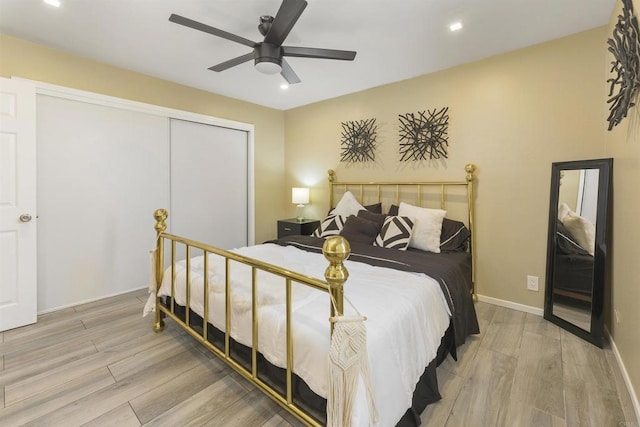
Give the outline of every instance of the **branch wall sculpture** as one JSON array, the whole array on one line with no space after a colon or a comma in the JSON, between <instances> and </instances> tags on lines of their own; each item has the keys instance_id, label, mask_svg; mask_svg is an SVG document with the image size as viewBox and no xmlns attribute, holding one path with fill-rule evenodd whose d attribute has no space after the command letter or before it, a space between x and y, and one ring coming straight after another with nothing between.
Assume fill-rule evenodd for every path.
<instances>
[{"instance_id":1,"label":"branch wall sculpture","mask_svg":"<svg viewBox=\"0 0 640 427\"><path fill-rule=\"evenodd\" d=\"M436 112L436 109L419 112L417 116L412 113L404 115L399 115L400 125L400 147L401 161L418 160L437 159L441 157L447 158L448 136L448 107L445 107Z\"/></svg>"},{"instance_id":2,"label":"branch wall sculpture","mask_svg":"<svg viewBox=\"0 0 640 427\"><path fill-rule=\"evenodd\" d=\"M376 118L366 120L342 122L341 155L341 161L346 162L366 162L375 160L375 154L377 131Z\"/></svg>"},{"instance_id":3,"label":"branch wall sculpture","mask_svg":"<svg viewBox=\"0 0 640 427\"><path fill-rule=\"evenodd\" d=\"M611 62L612 66L611 71L616 73L616 77L606 80L610 85L608 103L612 104L609 108L610 113L607 119L609 123L608 131L619 124L627 115L629 109L635 105L634 101L640 91L640 34L637 18L634 13L632 0L622 0L623 6L622 15L618 15L618 21L614 27L613 38L609 38L607 42L609 50L616 60Z\"/></svg>"}]
</instances>

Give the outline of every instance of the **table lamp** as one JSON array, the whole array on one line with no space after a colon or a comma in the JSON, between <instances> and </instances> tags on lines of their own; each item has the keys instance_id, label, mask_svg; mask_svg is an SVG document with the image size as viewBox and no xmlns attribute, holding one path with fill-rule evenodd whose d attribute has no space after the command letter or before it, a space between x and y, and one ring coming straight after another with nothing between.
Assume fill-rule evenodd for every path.
<instances>
[{"instance_id":1,"label":"table lamp","mask_svg":"<svg viewBox=\"0 0 640 427\"><path fill-rule=\"evenodd\" d=\"M297 205L297 218L296 218L299 222L303 222L303 213L304 205L309 203L309 188L292 188L292 203Z\"/></svg>"}]
</instances>

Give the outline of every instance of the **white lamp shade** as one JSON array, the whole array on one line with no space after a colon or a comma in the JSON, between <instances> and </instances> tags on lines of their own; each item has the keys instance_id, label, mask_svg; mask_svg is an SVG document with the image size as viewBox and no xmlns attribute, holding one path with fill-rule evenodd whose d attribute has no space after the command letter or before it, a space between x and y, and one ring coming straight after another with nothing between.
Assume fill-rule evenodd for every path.
<instances>
[{"instance_id":1,"label":"white lamp shade","mask_svg":"<svg viewBox=\"0 0 640 427\"><path fill-rule=\"evenodd\" d=\"M300 204L304 205L309 203L309 188L292 188L292 203L295 204Z\"/></svg>"}]
</instances>

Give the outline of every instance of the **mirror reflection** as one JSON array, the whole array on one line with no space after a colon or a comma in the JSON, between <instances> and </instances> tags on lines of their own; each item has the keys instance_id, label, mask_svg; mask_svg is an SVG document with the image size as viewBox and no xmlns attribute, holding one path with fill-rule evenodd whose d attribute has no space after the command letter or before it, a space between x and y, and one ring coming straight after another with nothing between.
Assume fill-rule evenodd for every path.
<instances>
[{"instance_id":1,"label":"mirror reflection","mask_svg":"<svg viewBox=\"0 0 640 427\"><path fill-rule=\"evenodd\" d=\"M609 236L608 228L610 213L610 200L613 159L603 159L557 162L552 164L552 169L549 217L544 318L599 347L604 345L604 301L608 265L607 252Z\"/></svg>"},{"instance_id":2,"label":"mirror reflection","mask_svg":"<svg viewBox=\"0 0 640 427\"><path fill-rule=\"evenodd\" d=\"M599 170L595 169L560 170L556 227L555 266L553 278L553 300L552 313L557 316L589 332L591 327L595 241L597 217Z\"/></svg>"}]
</instances>

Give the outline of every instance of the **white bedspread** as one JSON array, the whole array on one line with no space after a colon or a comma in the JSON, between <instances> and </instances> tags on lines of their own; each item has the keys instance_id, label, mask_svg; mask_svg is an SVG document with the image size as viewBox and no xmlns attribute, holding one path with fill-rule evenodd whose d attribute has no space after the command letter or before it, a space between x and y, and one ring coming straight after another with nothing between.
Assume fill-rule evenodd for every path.
<instances>
[{"instance_id":1,"label":"white bedspread","mask_svg":"<svg viewBox=\"0 0 640 427\"><path fill-rule=\"evenodd\" d=\"M443 294L437 282L424 274L410 273L345 261L350 276L345 286L345 294L363 315L367 316L368 350L374 396L379 415L379 426L394 426L411 404L413 390L428 363L435 357L441 338L449 325L450 314ZM326 397L330 332L328 319L330 302L327 294L294 282L293 291L294 372L305 380L312 390L320 396ZM259 310L259 351L272 363L280 367L286 367L286 356L284 280L264 272L258 272ZM322 255L306 252L293 247L284 247L273 244L265 244L233 250L234 252L280 266L296 272L324 280L324 272L328 264ZM231 336L240 343L251 346L251 269L246 266L232 261L231 267L232 287L231 296L233 305ZM209 255L209 323L224 331L225 272L223 259L215 255ZM191 309L203 316L203 256L191 259ZM368 426L369 422L366 401L361 385L357 393L353 416L353 426ZM175 302L185 306L185 261L177 262ZM167 269L159 295L171 295L171 272ZM354 313L345 300L345 315Z\"/></svg>"}]
</instances>

